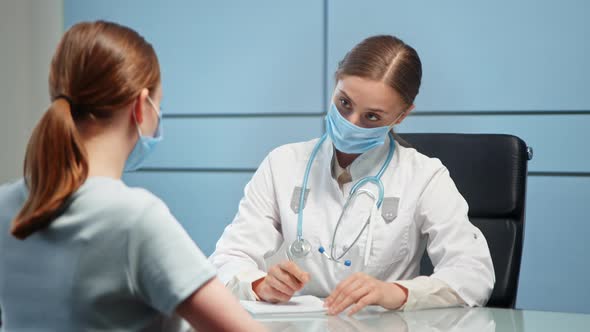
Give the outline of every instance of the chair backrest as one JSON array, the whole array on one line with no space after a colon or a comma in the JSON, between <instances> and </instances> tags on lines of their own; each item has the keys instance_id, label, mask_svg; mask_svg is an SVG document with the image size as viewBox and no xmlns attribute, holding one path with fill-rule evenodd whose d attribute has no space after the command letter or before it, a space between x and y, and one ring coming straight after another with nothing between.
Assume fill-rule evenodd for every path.
<instances>
[{"instance_id":1,"label":"chair backrest","mask_svg":"<svg viewBox=\"0 0 590 332\"><path fill-rule=\"evenodd\" d=\"M423 154L440 159L447 168L458 189L469 204L469 220L482 231L488 243L495 271L496 281L488 306L514 308L516 299L521 260L525 214L525 201L527 170L529 151L524 141L515 136L492 134L448 134L423 133L419 134L400 134L402 145L407 144ZM421 274L428 275L432 273L432 265L425 252L421 266Z\"/></svg>"}]
</instances>

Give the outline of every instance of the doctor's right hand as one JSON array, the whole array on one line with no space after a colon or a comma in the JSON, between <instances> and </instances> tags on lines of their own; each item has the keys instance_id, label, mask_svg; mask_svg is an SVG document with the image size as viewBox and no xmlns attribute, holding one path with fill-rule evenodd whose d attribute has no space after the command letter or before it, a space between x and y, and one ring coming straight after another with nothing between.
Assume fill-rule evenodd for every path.
<instances>
[{"instance_id":1,"label":"doctor's right hand","mask_svg":"<svg viewBox=\"0 0 590 332\"><path fill-rule=\"evenodd\" d=\"M310 279L309 273L302 271L293 261L284 261L271 267L265 277L257 280L252 283L252 289L261 300L272 303L286 302L290 300L294 293L302 289Z\"/></svg>"}]
</instances>

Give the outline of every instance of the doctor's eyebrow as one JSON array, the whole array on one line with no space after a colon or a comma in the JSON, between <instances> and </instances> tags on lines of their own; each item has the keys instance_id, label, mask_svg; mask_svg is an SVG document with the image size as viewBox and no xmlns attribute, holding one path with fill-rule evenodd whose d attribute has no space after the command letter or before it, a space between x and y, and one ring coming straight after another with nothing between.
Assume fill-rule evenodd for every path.
<instances>
[{"instance_id":1,"label":"doctor's eyebrow","mask_svg":"<svg viewBox=\"0 0 590 332\"><path fill-rule=\"evenodd\" d=\"M342 89L338 89L338 91L342 94L350 101L353 106L356 106L356 104L353 99L348 96Z\"/></svg>"},{"instance_id":2,"label":"doctor's eyebrow","mask_svg":"<svg viewBox=\"0 0 590 332\"><path fill-rule=\"evenodd\" d=\"M384 111L383 110L379 109L378 109L368 108L368 112L369 111L377 113L388 113Z\"/></svg>"}]
</instances>

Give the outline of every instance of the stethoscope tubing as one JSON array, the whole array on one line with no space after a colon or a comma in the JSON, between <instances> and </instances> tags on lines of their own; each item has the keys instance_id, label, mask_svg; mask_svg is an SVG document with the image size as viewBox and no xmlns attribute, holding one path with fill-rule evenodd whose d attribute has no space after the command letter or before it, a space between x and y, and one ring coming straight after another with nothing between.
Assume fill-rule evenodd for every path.
<instances>
[{"instance_id":1,"label":"stethoscope tubing","mask_svg":"<svg viewBox=\"0 0 590 332\"><path fill-rule=\"evenodd\" d=\"M336 235L343 216L345 213L352 199L356 197L356 192L365 193L371 196L376 203L377 210L381 207L384 197L384 188L381 179L382 176L392 160L395 148L395 142L391 130L388 134L390 141L390 145L387 157L380 170L376 175L363 178L356 183L351 189L349 196L345 203L333 233L330 253L329 257L322 246L319 249L320 253L324 254L330 259L337 262L357 243L360 237L369 224L371 219L371 214L351 245L336 259L334 252L335 248L334 244ZM303 218L304 204L307 185L312 165L321 146L327 138L327 134L324 134L319 140L314 147L307 163L300 192L298 210L297 238L293 244L288 249L288 258L292 260L295 255L291 250L296 241L300 244L307 243L302 234L303 226ZM358 188L370 181L378 186L379 192L377 197L371 192L367 190ZM345 265L350 266L350 261L346 261ZM306 252L303 256L307 255Z\"/></svg>"}]
</instances>

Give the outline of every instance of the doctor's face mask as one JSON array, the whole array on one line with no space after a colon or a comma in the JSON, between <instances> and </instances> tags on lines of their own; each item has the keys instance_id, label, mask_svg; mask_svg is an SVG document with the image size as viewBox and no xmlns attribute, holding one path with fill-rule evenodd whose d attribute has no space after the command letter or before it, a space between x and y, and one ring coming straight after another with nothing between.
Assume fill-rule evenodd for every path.
<instances>
[{"instance_id":1,"label":"doctor's face mask","mask_svg":"<svg viewBox=\"0 0 590 332\"><path fill-rule=\"evenodd\" d=\"M361 154L383 144L390 130L404 119L409 110L397 93L382 82L377 82L357 77L348 76L338 81L329 111L326 116L326 130L337 150L350 154Z\"/></svg>"}]
</instances>

